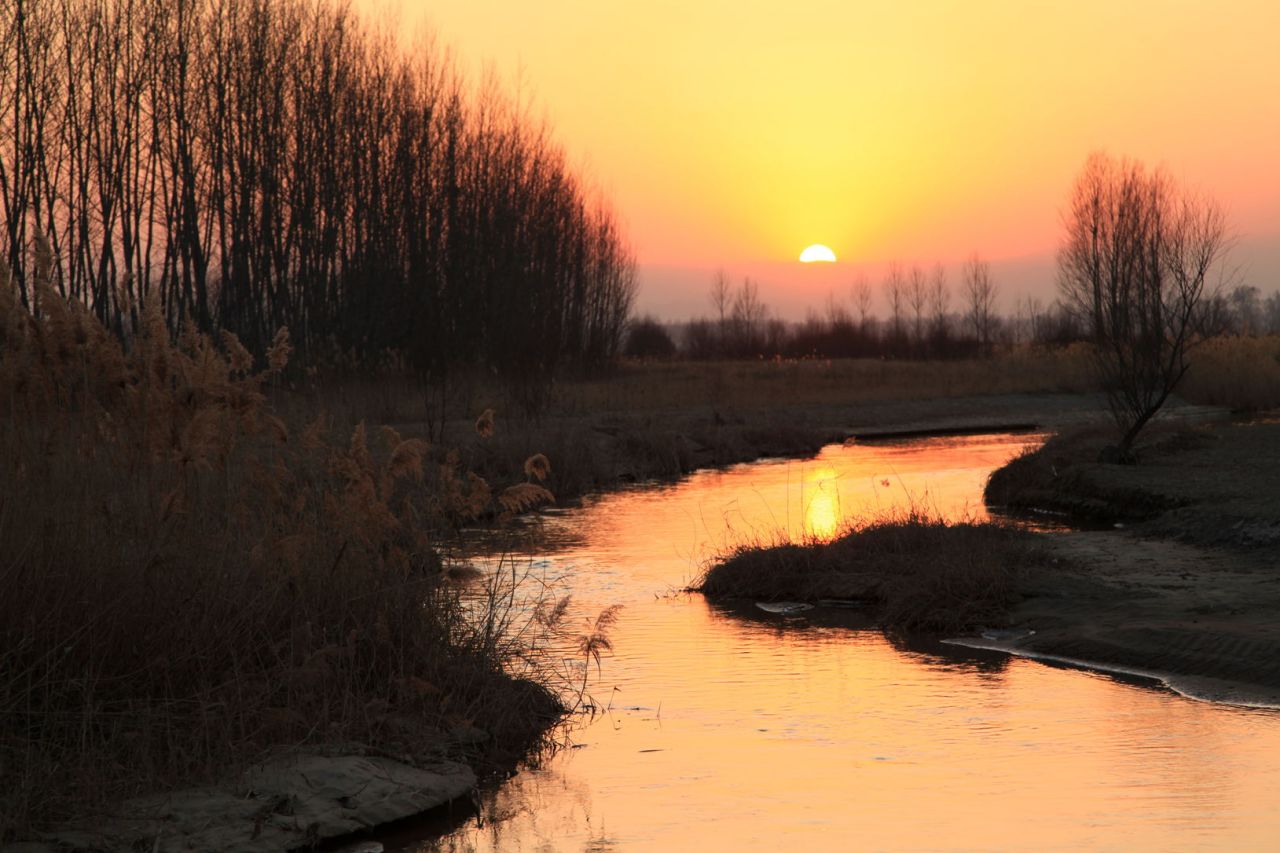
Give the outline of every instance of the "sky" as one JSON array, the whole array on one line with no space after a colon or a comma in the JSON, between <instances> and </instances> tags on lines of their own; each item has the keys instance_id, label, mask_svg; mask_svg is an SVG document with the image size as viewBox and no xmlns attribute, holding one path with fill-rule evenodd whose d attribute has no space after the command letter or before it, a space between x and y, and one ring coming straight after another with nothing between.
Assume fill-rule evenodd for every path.
<instances>
[{"instance_id":1,"label":"sky","mask_svg":"<svg viewBox=\"0 0 1280 853\"><path fill-rule=\"evenodd\" d=\"M532 103L579 169L613 203L640 263L639 309L672 320L706 312L714 271L758 279L761 294L780 316L797 319L864 274L878 290L888 263L944 265L956 283L962 261L975 251L990 261L1006 307L1027 296L1053 301L1054 261L1067 194L1089 152L1100 149L1165 167L1177 179L1216 198L1226 208L1237 245L1233 258L1245 280L1268 292L1280 286L1280 6L1275 0L1174 1L890 0L879 2L668 0L363 0L368 10L395 12L407 30L426 25L454 53L469 79L491 70ZM835 265L800 265L796 257L811 242L829 245L840 259Z\"/></svg>"}]
</instances>

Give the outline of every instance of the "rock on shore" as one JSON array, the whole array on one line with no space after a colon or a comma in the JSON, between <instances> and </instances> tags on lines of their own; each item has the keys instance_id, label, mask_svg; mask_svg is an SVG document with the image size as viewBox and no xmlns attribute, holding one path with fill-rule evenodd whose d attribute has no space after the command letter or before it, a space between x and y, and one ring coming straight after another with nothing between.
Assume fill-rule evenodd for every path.
<instances>
[{"instance_id":1,"label":"rock on shore","mask_svg":"<svg viewBox=\"0 0 1280 853\"><path fill-rule=\"evenodd\" d=\"M477 785L474 772L466 765L444 760L414 767L382 756L364 755L331 756L305 753L276 757L247 771L236 784L192 789L128 800L115 815L93 828L64 829L44 836L50 850L69 848L100 851L168 851L190 853L234 850L255 853L291 850L416 815L466 795Z\"/></svg>"}]
</instances>

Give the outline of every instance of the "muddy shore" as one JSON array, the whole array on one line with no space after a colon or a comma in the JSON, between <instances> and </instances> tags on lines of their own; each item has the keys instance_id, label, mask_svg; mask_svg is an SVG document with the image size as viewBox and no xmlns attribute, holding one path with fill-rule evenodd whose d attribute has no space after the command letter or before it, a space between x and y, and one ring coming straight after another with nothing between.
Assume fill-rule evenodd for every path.
<instances>
[{"instance_id":1,"label":"muddy shore","mask_svg":"<svg viewBox=\"0 0 1280 853\"><path fill-rule=\"evenodd\" d=\"M1088 505L1094 515L1114 519L1112 528L1043 536L1055 563L1026 571L1021 581L1022 601L1010 612L1009 625L1016 632L1035 631L1016 641L965 641L973 645L1157 677L1192 697L1243 704L1280 705L1280 559L1280 422L1212 423L1193 430L1153 436L1137 466L1099 464L1080 448L1052 461L1048 477L1028 477L1021 487L1042 501L1047 497L1061 508Z\"/></svg>"}]
</instances>

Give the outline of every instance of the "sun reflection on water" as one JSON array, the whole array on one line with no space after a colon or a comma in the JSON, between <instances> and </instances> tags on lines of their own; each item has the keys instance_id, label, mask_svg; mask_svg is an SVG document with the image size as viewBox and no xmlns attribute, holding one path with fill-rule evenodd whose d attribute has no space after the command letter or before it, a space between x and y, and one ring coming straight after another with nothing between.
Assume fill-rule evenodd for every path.
<instances>
[{"instance_id":1,"label":"sun reflection on water","mask_svg":"<svg viewBox=\"0 0 1280 853\"><path fill-rule=\"evenodd\" d=\"M841 527L840 496L838 486L838 473L828 464L807 473L805 480L807 493L804 514L804 538L825 541L834 537Z\"/></svg>"}]
</instances>

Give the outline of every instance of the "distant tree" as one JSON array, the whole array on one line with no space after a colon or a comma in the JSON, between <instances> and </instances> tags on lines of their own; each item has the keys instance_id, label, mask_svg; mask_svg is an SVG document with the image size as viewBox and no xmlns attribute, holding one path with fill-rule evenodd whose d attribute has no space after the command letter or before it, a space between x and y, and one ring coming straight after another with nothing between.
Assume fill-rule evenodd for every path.
<instances>
[{"instance_id":1,"label":"distant tree","mask_svg":"<svg viewBox=\"0 0 1280 853\"><path fill-rule=\"evenodd\" d=\"M1149 171L1139 162L1114 159L1102 152L1091 155L1074 186L1066 219L1067 234L1058 258L1059 286L1064 302L1082 318L1094 344L1095 359L1121 438L1111 457L1118 461L1132 461L1133 442L1189 370L1188 354L1198 339L1197 310L1220 270L1228 245L1224 215L1216 202L1178 188L1162 170Z\"/></svg>"},{"instance_id":2,"label":"distant tree","mask_svg":"<svg viewBox=\"0 0 1280 853\"><path fill-rule=\"evenodd\" d=\"M732 298L731 285L728 277L724 270L720 268L715 275L710 294L710 298L717 322L716 328L721 348L725 347L728 334L728 314Z\"/></svg>"},{"instance_id":3,"label":"distant tree","mask_svg":"<svg viewBox=\"0 0 1280 853\"><path fill-rule=\"evenodd\" d=\"M929 308L929 336L931 353L935 356L942 356L949 345L948 313L950 298L946 271L942 264L937 263L929 280L928 296Z\"/></svg>"},{"instance_id":4,"label":"distant tree","mask_svg":"<svg viewBox=\"0 0 1280 853\"><path fill-rule=\"evenodd\" d=\"M1036 343L1042 341L1045 310L1042 301L1027 294L1018 304L1018 325L1023 342Z\"/></svg>"},{"instance_id":5,"label":"distant tree","mask_svg":"<svg viewBox=\"0 0 1280 853\"><path fill-rule=\"evenodd\" d=\"M683 350L688 358L696 360L710 360L721 356L721 342L716 329L711 321L702 319L690 322L685 331L683 341Z\"/></svg>"},{"instance_id":6,"label":"distant tree","mask_svg":"<svg viewBox=\"0 0 1280 853\"><path fill-rule=\"evenodd\" d=\"M851 297L854 309L857 313L860 330L865 331L871 312L873 296L871 286L866 277L865 273L859 273L851 286Z\"/></svg>"},{"instance_id":7,"label":"distant tree","mask_svg":"<svg viewBox=\"0 0 1280 853\"><path fill-rule=\"evenodd\" d=\"M1280 335L1280 290L1269 295L1264 304L1263 309L1265 328L1265 333L1271 335Z\"/></svg>"},{"instance_id":8,"label":"distant tree","mask_svg":"<svg viewBox=\"0 0 1280 853\"><path fill-rule=\"evenodd\" d=\"M889 268L884 284L886 300L888 304L890 315L889 344L890 348L897 348L905 335L903 319L906 305L906 295L907 287L906 278L900 265L894 262Z\"/></svg>"},{"instance_id":9,"label":"distant tree","mask_svg":"<svg viewBox=\"0 0 1280 853\"><path fill-rule=\"evenodd\" d=\"M666 328L652 316L646 316L632 322L628 331L624 351L625 355L632 358L665 359L674 356L676 349L675 343Z\"/></svg>"},{"instance_id":10,"label":"distant tree","mask_svg":"<svg viewBox=\"0 0 1280 853\"><path fill-rule=\"evenodd\" d=\"M924 270L918 266L913 266L910 275L907 290L907 300L913 316L913 341L917 347L921 345L924 339L924 323L929 297L929 288L928 279Z\"/></svg>"},{"instance_id":11,"label":"distant tree","mask_svg":"<svg viewBox=\"0 0 1280 853\"><path fill-rule=\"evenodd\" d=\"M964 263L963 276L963 284L967 305L966 320L981 351L988 351L993 340L993 334L995 287L991 277L989 263L975 253Z\"/></svg>"},{"instance_id":12,"label":"distant tree","mask_svg":"<svg viewBox=\"0 0 1280 853\"><path fill-rule=\"evenodd\" d=\"M1246 336L1258 334L1263 324L1263 311L1260 290L1256 287L1242 284L1231 289L1227 296L1232 317L1232 330L1237 334Z\"/></svg>"},{"instance_id":13,"label":"distant tree","mask_svg":"<svg viewBox=\"0 0 1280 853\"><path fill-rule=\"evenodd\" d=\"M764 334L768 311L759 296L758 285L749 278L744 278L740 287L733 297L729 320L730 351L733 355L750 356L759 354L764 344Z\"/></svg>"}]
</instances>

